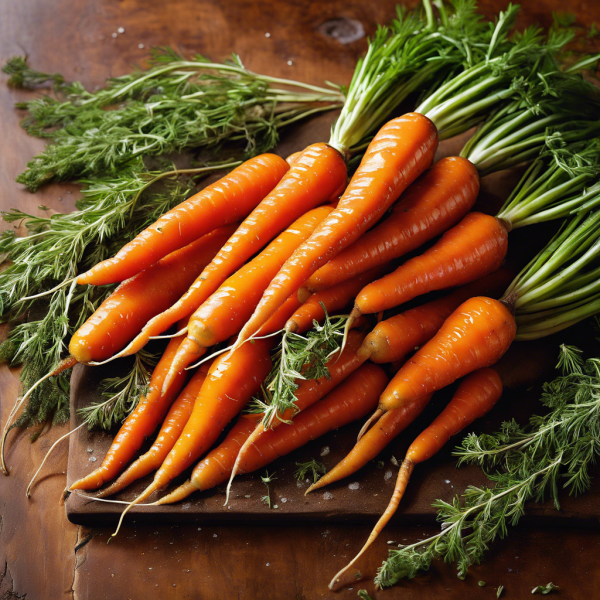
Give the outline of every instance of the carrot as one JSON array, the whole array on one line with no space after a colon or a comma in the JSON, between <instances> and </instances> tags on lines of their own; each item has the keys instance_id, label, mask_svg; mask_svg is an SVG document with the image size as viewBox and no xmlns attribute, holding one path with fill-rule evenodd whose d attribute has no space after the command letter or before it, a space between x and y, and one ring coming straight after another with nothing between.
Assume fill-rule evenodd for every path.
<instances>
[{"instance_id":1,"label":"carrot","mask_svg":"<svg viewBox=\"0 0 600 600\"><path fill-rule=\"evenodd\" d=\"M348 337L348 343L344 351L330 359L326 365L330 376L317 379L303 379L299 381L298 386L294 393L296 400L293 408L289 408L282 413L276 412L269 422L269 426L272 430L285 422L289 422L296 414L306 409L317 401L363 364L365 360L358 357L356 353L364 338L364 333L357 331L352 331ZM230 487L240 465L244 459L246 450L267 430L263 422L257 424L256 428L246 441L238 455L232 471L227 489L226 504L228 500Z\"/></svg>"},{"instance_id":2,"label":"carrot","mask_svg":"<svg viewBox=\"0 0 600 600\"><path fill-rule=\"evenodd\" d=\"M103 285L123 281L145 269L173 251L183 247L215 229L239 220L249 214L277 184L290 166L281 158L272 154L263 154L247 161L226 175L165 214L126 245L112 258L102 262L78 277L77 282L81 284Z\"/></svg>"},{"instance_id":3,"label":"carrot","mask_svg":"<svg viewBox=\"0 0 600 600\"><path fill-rule=\"evenodd\" d=\"M372 331L367 336L358 352L360 356L379 364L396 362L402 360L406 355L426 343L436 334L450 314L468 298L484 294L499 297L508 286L512 279L511 273L505 269L500 269L495 272L471 283L458 288L446 296L432 301L394 316L378 323Z\"/></svg>"},{"instance_id":4,"label":"carrot","mask_svg":"<svg viewBox=\"0 0 600 600\"><path fill-rule=\"evenodd\" d=\"M106 497L114 494L131 484L132 482L149 474L160 466L176 442L191 414L194 403L206 378L211 363L206 361L194 375L172 405L151 448L128 467L114 483L96 495L100 497Z\"/></svg>"},{"instance_id":5,"label":"carrot","mask_svg":"<svg viewBox=\"0 0 600 600\"><path fill-rule=\"evenodd\" d=\"M501 378L495 370L488 368L483 368L472 373L462 382L449 404L433 422L411 445L402 464L391 500L382 516L375 526L363 548L349 564L336 574L329 585L330 590L343 573L349 569L376 539L395 512L403 495L415 465L426 460L438 452L450 438L475 420L488 412L502 395L503 388Z\"/></svg>"},{"instance_id":6,"label":"carrot","mask_svg":"<svg viewBox=\"0 0 600 600\"><path fill-rule=\"evenodd\" d=\"M184 384L186 377L185 370L179 373L166 394L161 394L163 383L178 348L185 336L181 335L171 340L152 375L148 391L140 400L134 411L126 419L113 441L100 467L85 477L77 481L70 486L69 490L89 490L96 489L106 482L115 478L125 465L139 449L143 443L145 438L152 434L162 420Z\"/></svg>"},{"instance_id":7,"label":"carrot","mask_svg":"<svg viewBox=\"0 0 600 600\"><path fill-rule=\"evenodd\" d=\"M126 513L136 504L146 499L154 492L163 487L190 466L211 447L229 421L241 411L252 397L258 392L263 381L267 376L271 368L270 350L273 344L272 339L263 339L245 345L234 352L217 358L212 365L196 400L189 419L175 444L156 473L153 481L123 512L117 528L113 536L117 534Z\"/></svg>"},{"instance_id":8,"label":"carrot","mask_svg":"<svg viewBox=\"0 0 600 600\"><path fill-rule=\"evenodd\" d=\"M69 345L70 354L82 363L107 359L123 348L142 328L152 317L170 307L185 291L216 254L235 229L235 225L228 225L202 237L183 248L173 252L145 270L124 282L117 288L73 335Z\"/></svg>"},{"instance_id":9,"label":"carrot","mask_svg":"<svg viewBox=\"0 0 600 600\"><path fill-rule=\"evenodd\" d=\"M459 378L477 369L494 365L506 351L514 339L516 332L516 325L511 308L503 302L484 297L473 297L461 304L444 323L436 335L428 342L400 369L382 395L380 401L379 408L383 411L404 406L425 395L447 386Z\"/></svg>"},{"instance_id":10,"label":"carrot","mask_svg":"<svg viewBox=\"0 0 600 600\"><path fill-rule=\"evenodd\" d=\"M151 337L160 334L177 321L192 314L226 279L291 223L309 210L336 198L345 184L347 175L345 164L339 152L326 144L318 143L307 148L273 190L244 221L213 260L184 295L169 309L151 320L137 338L130 344L122 355L134 353L144 346Z\"/></svg>"},{"instance_id":11,"label":"carrot","mask_svg":"<svg viewBox=\"0 0 600 600\"><path fill-rule=\"evenodd\" d=\"M373 459L396 437L417 418L430 401L432 394L428 394L406 406L388 411L378 420L377 424L365 433L346 457L342 460L332 469L307 489L306 494L349 476L353 474Z\"/></svg>"},{"instance_id":12,"label":"carrot","mask_svg":"<svg viewBox=\"0 0 600 600\"><path fill-rule=\"evenodd\" d=\"M383 216L385 212L408 186L431 165L437 145L437 132L433 123L427 118L416 113L410 113L392 120L382 127L370 144L357 170L334 211L324 220L307 241L297 249L270 284L256 310L238 337L238 346L257 331L270 315L318 269L351 244Z\"/></svg>"},{"instance_id":13,"label":"carrot","mask_svg":"<svg viewBox=\"0 0 600 600\"><path fill-rule=\"evenodd\" d=\"M214 345L238 333L255 308L262 294L283 263L302 242L306 240L318 225L333 209L329 207L324 206L309 211L298 219L272 242L257 256L231 276L204 302L192 316L189 322L186 342L181 345L171 367L172 374L192 363L204 349ZM165 380L165 389L170 384L171 373Z\"/></svg>"},{"instance_id":14,"label":"carrot","mask_svg":"<svg viewBox=\"0 0 600 600\"><path fill-rule=\"evenodd\" d=\"M332 430L363 417L376 406L376 399L389 381L382 368L372 364L365 364L336 387L324 398L300 414L290 423L266 432L254 443L248 449L239 472L248 473L266 466L281 456L285 455ZM239 419L221 445L212 451L194 468L189 482L185 483L167 496L160 499L156 504L166 504L180 500L196 490L207 490L226 481L232 471L235 460L244 441L248 438L256 423L256 417L246 415Z\"/></svg>"},{"instance_id":15,"label":"carrot","mask_svg":"<svg viewBox=\"0 0 600 600\"><path fill-rule=\"evenodd\" d=\"M345 307L355 298L357 293L368 283L380 277L389 269L386 265L382 265L344 281L339 284L310 296L286 323L285 330L295 333L304 333L313 327L313 321L322 322L327 314L334 314Z\"/></svg>"},{"instance_id":16,"label":"carrot","mask_svg":"<svg viewBox=\"0 0 600 600\"><path fill-rule=\"evenodd\" d=\"M358 274L411 252L456 224L467 214L474 204L479 191L479 176L476 168L469 160L459 157L448 157L441 159L412 184L393 207L391 215L381 224L369 231L312 275L305 284L310 291L317 291L328 288Z\"/></svg>"},{"instance_id":17,"label":"carrot","mask_svg":"<svg viewBox=\"0 0 600 600\"><path fill-rule=\"evenodd\" d=\"M363 314L375 313L398 306L418 296L428 292L461 285L475 280L498 269L506 255L507 247L507 231L504 225L499 219L480 213L470 213L454 228L446 232L438 242L424 253L407 261L392 273L366 286L357 297L351 319Z\"/></svg>"}]
</instances>

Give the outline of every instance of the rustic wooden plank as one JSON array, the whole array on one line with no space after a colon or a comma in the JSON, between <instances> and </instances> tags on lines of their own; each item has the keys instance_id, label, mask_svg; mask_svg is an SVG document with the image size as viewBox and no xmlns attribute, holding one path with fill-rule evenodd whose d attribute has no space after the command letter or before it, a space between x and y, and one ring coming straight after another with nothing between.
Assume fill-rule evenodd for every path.
<instances>
[{"instance_id":1,"label":"rustic wooden plank","mask_svg":"<svg viewBox=\"0 0 600 600\"><path fill-rule=\"evenodd\" d=\"M358 587L367 588L373 598L434 598L494 597L494 587L503 583L509 598L529 598L533 586L550 581L560 584L565 598L594 598L599 582L599 538L596 532L566 528L541 529L521 528L510 533L509 540L495 545L485 564L473 570L466 582L457 581L453 569L438 565L425 575L388 591L375 593L372 584L363 582L334 596L325 589L329 579L366 537L369 527L352 525L252 526L222 526L182 527L128 525L110 545L105 544L111 529L104 527L90 531L68 524L58 498L66 482L67 447L59 448L51 459L30 503L24 499L24 489L45 451L67 428L55 428L30 445L24 432L11 432L9 450L10 478L0 480L0 597L39 599L69 597L77 600L151 597L228 599L234 597L270 599L293 598L355 598ZM248 68L318 83L327 78L337 81L348 81L357 54L365 47L365 38L345 45L318 32L325 21L340 17L357 19L370 35L376 22L383 22L393 14L395 0L367 3L352 0L323 2L215 2L136 0L113 2L106 0L49 1L23 0L0 3L0 60L27 52L34 67L59 72L92 88L103 83L107 76L128 72L131 63L143 61L149 46L170 44L222 60L233 50L241 53ZM72 209L77 186L52 185L32 196L14 183L14 178L43 144L20 131L14 102L32 95L0 86L0 135L4 143L0 151L0 209L6 210L13 206L36 213L42 204L60 211ZM600 23L600 4L586 0L540 0L524 4L519 24L550 23L550 10L575 11L581 24ZM414 540L437 529L391 524L361 567L366 576L371 577L387 550L386 540ZM16 381L7 378L8 369L0 367L0 421L2 425L16 397ZM489 15L508 4L508 0L481 0L482 12ZM477 586L479 578L488 582L484 589ZM111 37L121 25L126 33Z\"/></svg>"}]
</instances>

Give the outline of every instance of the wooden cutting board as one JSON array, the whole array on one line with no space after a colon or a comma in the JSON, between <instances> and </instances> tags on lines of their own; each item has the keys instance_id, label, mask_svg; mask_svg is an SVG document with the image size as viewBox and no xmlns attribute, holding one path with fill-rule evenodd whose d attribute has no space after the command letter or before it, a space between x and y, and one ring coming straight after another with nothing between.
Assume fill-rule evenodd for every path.
<instances>
[{"instance_id":1,"label":"wooden cutting board","mask_svg":"<svg viewBox=\"0 0 600 600\"><path fill-rule=\"evenodd\" d=\"M206 493L191 495L188 500L172 506L156 507L134 507L131 519L156 522L237 522L262 520L267 521L373 521L385 508L392 492L398 468L391 456L401 460L409 444L435 417L451 396L452 389L436 394L435 400L413 425L386 449L380 458L383 468L371 463L354 476L304 497L308 483L295 480L296 463L318 458L330 469L352 448L361 424L354 424L328 434L274 463L268 470L278 478L270 485L276 508L270 508L260 500L267 492L257 473L237 477L229 505L224 507L224 485ZM456 468L451 452L455 444L450 443L437 457L416 469L407 493L399 511L399 518L432 521L436 516L431 504L437 498L448 502L468 485L485 485L487 480L478 467ZM100 465L114 434L82 428L70 437L68 476L68 485ZM77 410L101 399L97 386L103 378L114 376L127 367L127 358L107 365L93 368L79 365L74 369L71 381L71 429L80 425ZM494 432L503 420L514 417L525 423L530 414L541 409L537 403L539 389L529 391L506 392L498 406L485 419L470 426L472 431ZM66 502L67 516L73 523L93 525L105 522L114 522L123 509L123 505L94 501L73 492ZM600 487L574 502L566 498L562 511L556 511L551 505L535 506L529 513L535 517L557 519L565 518L595 523L600 512ZM483 183L477 209L495 214L523 171L516 169L487 177ZM533 227L512 232L509 260L516 272L541 245L552 228ZM284 139L276 151L284 157L316 139L327 139L332 116L326 115L300 128ZM150 482L153 476L148 476L116 496L115 500L132 501ZM466 135L440 144L437 158L458 153L464 143ZM186 473L175 482L184 482Z\"/></svg>"}]
</instances>

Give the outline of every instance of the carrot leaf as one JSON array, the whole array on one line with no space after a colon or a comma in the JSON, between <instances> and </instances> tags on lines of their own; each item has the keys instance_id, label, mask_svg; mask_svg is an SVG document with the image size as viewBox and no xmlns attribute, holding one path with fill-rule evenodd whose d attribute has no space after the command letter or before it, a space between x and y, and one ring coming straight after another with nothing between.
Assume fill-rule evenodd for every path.
<instances>
[{"instance_id":1,"label":"carrot leaf","mask_svg":"<svg viewBox=\"0 0 600 600\"><path fill-rule=\"evenodd\" d=\"M304 463L295 463L298 468L293 475L298 481L304 481L310 473L314 484L323 475L327 472L325 465L313 458L312 460Z\"/></svg>"}]
</instances>

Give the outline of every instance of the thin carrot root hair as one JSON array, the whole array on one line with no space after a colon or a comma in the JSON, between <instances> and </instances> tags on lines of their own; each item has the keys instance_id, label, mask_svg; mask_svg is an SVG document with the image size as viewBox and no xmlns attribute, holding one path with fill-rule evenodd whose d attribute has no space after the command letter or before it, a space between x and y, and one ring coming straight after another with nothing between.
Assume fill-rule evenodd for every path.
<instances>
[{"instance_id":1,"label":"thin carrot root hair","mask_svg":"<svg viewBox=\"0 0 600 600\"><path fill-rule=\"evenodd\" d=\"M344 351L347 341L348 335L352 327L355 322L361 315L360 311L358 309L354 308L351 312L345 325L343 337L342 342L340 348L340 355Z\"/></svg>"},{"instance_id":2,"label":"thin carrot root hair","mask_svg":"<svg viewBox=\"0 0 600 600\"><path fill-rule=\"evenodd\" d=\"M185 366L185 370L190 370L197 367L214 358L234 349L234 345L231 345L215 352L207 356L205 356L199 361L186 367ZM246 341L259 340L266 339L278 335L284 331L283 329L263 336L253 336L249 337Z\"/></svg>"},{"instance_id":3,"label":"thin carrot root hair","mask_svg":"<svg viewBox=\"0 0 600 600\"><path fill-rule=\"evenodd\" d=\"M155 501L152 505L163 505L170 504L181 501L199 489L190 481L192 480L188 480L181 485L172 492Z\"/></svg>"},{"instance_id":4,"label":"thin carrot root hair","mask_svg":"<svg viewBox=\"0 0 600 600\"><path fill-rule=\"evenodd\" d=\"M242 459L246 451L258 438L265 430L263 423L258 423L254 430L241 447L236 458L228 483L226 491L226 497L224 506L227 506L229 499L230 492L233 480L238 471Z\"/></svg>"},{"instance_id":5,"label":"thin carrot root hair","mask_svg":"<svg viewBox=\"0 0 600 600\"><path fill-rule=\"evenodd\" d=\"M179 336L185 334L187 334L188 328L186 325L185 327L173 334L167 335L150 336L151 341L152 340L157 339L171 339Z\"/></svg>"},{"instance_id":6,"label":"thin carrot root hair","mask_svg":"<svg viewBox=\"0 0 600 600\"><path fill-rule=\"evenodd\" d=\"M373 414L366 422L361 429L358 435L357 440L357 444L365 434L370 428L374 424L379 420L384 413L379 407Z\"/></svg>"},{"instance_id":7,"label":"thin carrot root hair","mask_svg":"<svg viewBox=\"0 0 600 600\"><path fill-rule=\"evenodd\" d=\"M57 440L54 443L50 448L44 457L39 467L31 479L26 491L26 497L29 498L31 497L31 489L33 485L35 480L42 469L47 459L54 449L61 441L65 439L78 430L87 423L84 420L79 426L62 436Z\"/></svg>"},{"instance_id":8,"label":"thin carrot root hair","mask_svg":"<svg viewBox=\"0 0 600 600\"><path fill-rule=\"evenodd\" d=\"M55 369L44 376L30 387L21 399L16 401L8 417L2 433L2 439L0 443L0 467L5 475L8 476L9 472L5 462L5 450L6 440L11 427L11 422L25 401L38 386L46 380L61 373L69 368L73 367L78 361L74 357L70 356L61 361Z\"/></svg>"},{"instance_id":9,"label":"thin carrot root hair","mask_svg":"<svg viewBox=\"0 0 600 600\"><path fill-rule=\"evenodd\" d=\"M118 534L124 519L125 515L136 505L142 502L147 499L150 495L158 489L158 487L154 481L153 483L144 490L136 499L129 503L121 515L116 529L114 533L110 537L108 541L109 543ZM111 502L119 502L117 501L107 500L103 499L99 499L100 501Z\"/></svg>"},{"instance_id":10,"label":"thin carrot root hair","mask_svg":"<svg viewBox=\"0 0 600 600\"><path fill-rule=\"evenodd\" d=\"M367 541L357 555L341 570L335 575L329 584L329 589L333 589L340 579L365 552L376 539L386 525L394 514L403 496L415 465L412 460L405 458L400 469L392 497L386 509L371 532Z\"/></svg>"}]
</instances>

